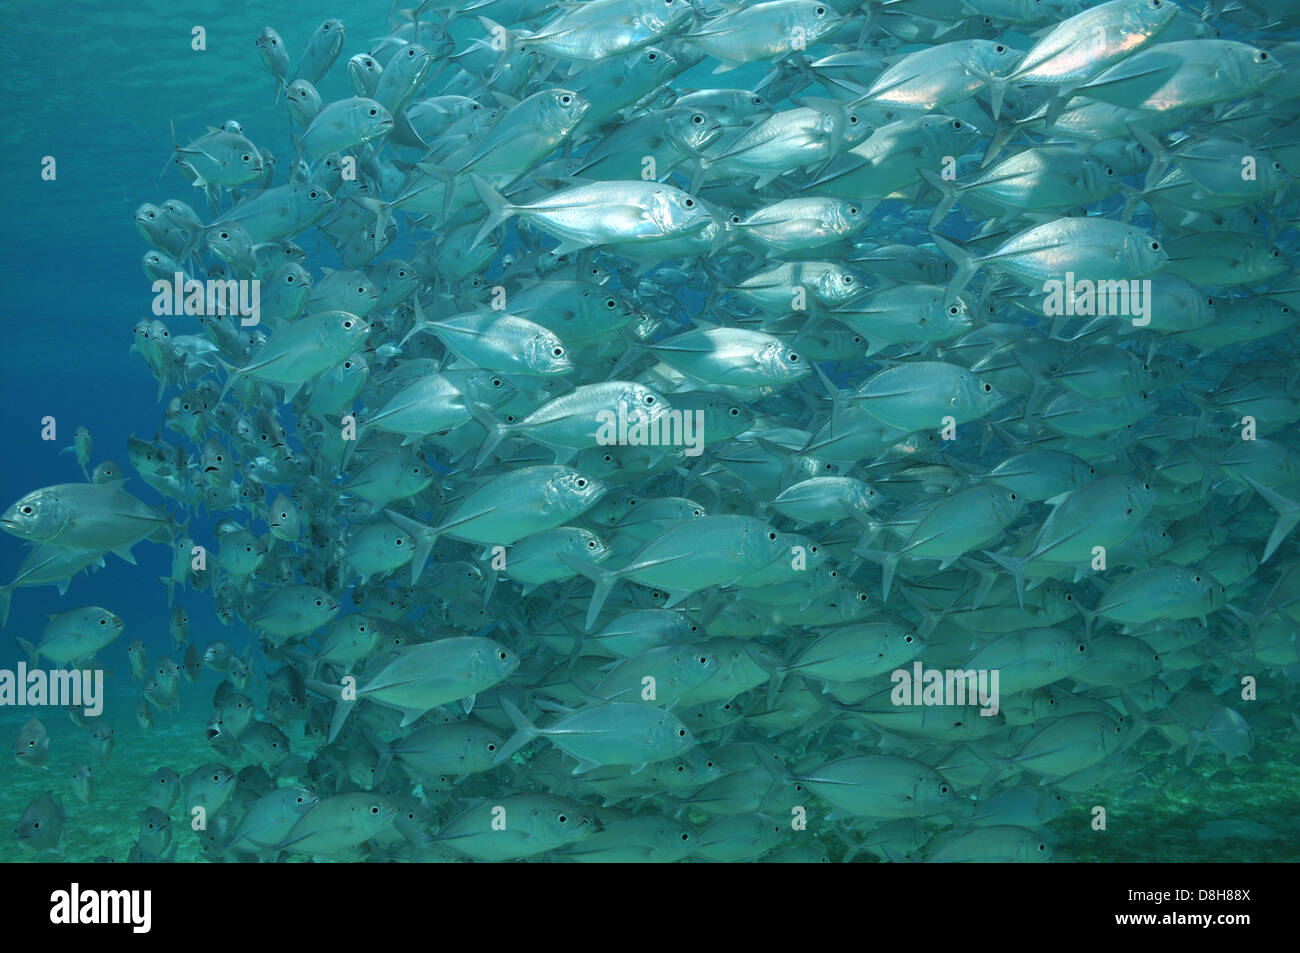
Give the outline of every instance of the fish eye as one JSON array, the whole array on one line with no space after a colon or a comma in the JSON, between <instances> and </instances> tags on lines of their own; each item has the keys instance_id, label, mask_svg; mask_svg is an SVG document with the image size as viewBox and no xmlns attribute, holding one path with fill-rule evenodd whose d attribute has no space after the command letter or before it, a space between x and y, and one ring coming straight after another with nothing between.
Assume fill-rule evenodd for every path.
<instances>
[{"instance_id":1,"label":"fish eye","mask_svg":"<svg viewBox=\"0 0 1300 953\"><path fill-rule=\"evenodd\" d=\"M1160 246L1158 242L1153 241L1150 245L1152 251L1160 251Z\"/></svg>"},{"instance_id":2,"label":"fish eye","mask_svg":"<svg viewBox=\"0 0 1300 953\"><path fill-rule=\"evenodd\" d=\"M553 355L557 357L564 355L564 349L558 346L552 349Z\"/></svg>"},{"instance_id":3,"label":"fish eye","mask_svg":"<svg viewBox=\"0 0 1300 953\"><path fill-rule=\"evenodd\" d=\"M317 198L319 193L314 189L309 192L309 198L313 199Z\"/></svg>"},{"instance_id":4,"label":"fish eye","mask_svg":"<svg viewBox=\"0 0 1300 953\"><path fill-rule=\"evenodd\" d=\"M820 6L815 9L815 13L818 17L825 15L827 9L823 6Z\"/></svg>"},{"instance_id":5,"label":"fish eye","mask_svg":"<svg viewBox=\"0 0 1300 953\"><path fill-rule=\"evenodd\" d=\"M108 621L106 618L101 617L99 620L99 624L102 626L107 625Z\"/></svg>"},{"instance_id":6,"label":"fish eye","mask_svg":"<svg viewBox=\"0 0 1300 953\"><path fill-rule=\"evenodd\" d=\"M858 215L858 208L855 206L850 206L848 209L848 213L851 215Z\"/></svg>"},{"instance_id":7,"label":"fish eye","mask_svg":"<svg viewBox=\"0 0 1300 953\"><path fill-rule=\"evenodd\" d=\"M1006 49L1004 45L998 44L995 48L996 53L1000 54L1004 53Z\"/></svg>"},{"instance_id":8,"label":"fish eye","mask_svg":"<svg viewBox=\"0 0 1300 953\"><path fill-rule=\"evenodd\" d=\"M653 405L655 401L654 397L650 395L645 395L644 401L647 406Z\"/></svg>"},{"instance_id":9,"label":"fish eye","mask_svg":"<svg viewBox=\"0 0 1300 953\"><path fill-rule=\"evenodd\" d=\"M30 515L33 510L31 506L24 506L22 509L22 513L25 515Z\"/></svg>"},{"instance_id":10,"label":"fish eye","mask_svg":"<svg viewBox=\"0 0 1300 953\"><path fill-rule=\"evenodd\" d=\"M778 538L776 532L769 532L768 537L770 541L774 541Z\"/></svg>"},{"instance_id":11,"label":"fish eye","mask_svg":"<svg viewBox=\"0 0 1300 953\"><path fill-rule=\"evenodd\" d=\"M316 601L315 599L315 604L318 608L323 606L323 601L318 599Z\"/></svg>"},{"instance_id":12,"label":"fish eye","mask_svg":"<svg viewBox=\"0 0 1300 953\"><path fill-rule=\"evenodd\" d=\"M703 124L705 120L702 115L697 114L692 117L692 122L697 125Z\"/></svg>"},{"instance_id":13,"label":"fish eye","mask_svg":"<svg viewBox=\"0 0 1300 953\"><path fill-rule=\"evenodd\" d=\"M508 653L504 650L498 653L499 659L505 661L508 657Z\"/></svg>"},{"instance_id":14,"label":"fish eye","mask_svg":"<svg viewBox=\"0 0 1300 953\"><path fill-rule=\"evenodd\" d=\"M699 664L703 665L708 663L708 660L706 656L700 656L698 659Z\"/></svg>"},{"instance_id":15,"label":"fish eye","mask_svg":"<svg viewBox=\"0 0 1300 953\"><path fill-rule=\"evenodd\" d=\"M565 106L570 105L572 101L572 97L568 95L562 95L560 99L561 104Z\"/></svg>"},{"instance_id":16,"label":"fish eye","mask_svg":"<svg viewBox=\"0 0 1300 953\"><path fill-rule=\"evenodd\" d=\"M684 202L685 207L690 208L694 207L695 203L693 198L687 198Z\"/></svg>"},{"instance_id":17,"label":"fish eye","mask_svg":"<svg viewBox=\"0 0 1300 953\"><path fill-rule=\"evenodd\" d=\"M983 389L985 393L990 393L992 390L992 385L987 382L983 384Z\"/></svg>"},{"instance_id":18,"label":"fish eye","mask_svg":"<svg viewBox=\"0 0 1300 953\"><path fill-rule=\"evenodd\" d=\"M1262 62L1268 60L1268 54L1264 51L1260 51L1257 57L1257 61Z\"/></svg>"},{"instance_id":19,"label":"fish eye","mask_svg":"<svg viewBox=\"0 0 1300 953\"><path fill-rule=\"evenodd\" d=\"M733 224L739 224L742 220L741 215L733 213L729 221Z\"/></svg>"},{"instance_id":20,"label":"fish eye","mask_svg":"<svg viewBox=\"0 0 1300 953\"><path fill-rule=\"evenodd\" d=\"M354 323L350 320L345 320L342 325L344 330L350 330Z\"/></svg>"},{"instance_id":21,"label":"fish eye","mask_svg":"<svg viewBox=\"0 0 1300 953\"><path fill-rule=\"evenodd\" d=\"M651 50L647 55L647 59L652 62L656 60L658 57L657 53Z\"/></svg>"},{"instance_id":22,"label":"fish eye","mask_svg":"<svg viewBox=\"0 0 1300 953\"><path fill-rule=\"evenodd\" d=\"M962 122L959 120L953 120L953 128L956 130L960 130L962 127Z\"/></svg>"},{"instance_id":23,"label":"fish eye","mask_svg":"<svg viewBox=\"0 0 1300 953\"><path fill-rule=\"evenodd\" d=\"M960 307L953 305L949 307L948 312L950 316L957 316L960 311Z\"/></svg>"},{"instance_id":24,"label":"fish eye","mask_svg":"<svg viewBox=\"0 0 1300 953\"><path fill-rule=\"evenodd\" d=\"M790 352L787 356L788 361L791 363L798 363L799 357L795 352Z\"/></svg>"}]
</instances>

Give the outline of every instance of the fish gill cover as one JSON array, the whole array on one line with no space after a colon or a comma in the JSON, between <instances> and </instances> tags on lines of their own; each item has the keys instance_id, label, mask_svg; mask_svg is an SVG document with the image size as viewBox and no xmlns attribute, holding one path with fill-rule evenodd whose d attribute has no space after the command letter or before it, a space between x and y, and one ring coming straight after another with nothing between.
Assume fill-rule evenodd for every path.
<instances>
[{"instance_id":1,"label":"fish gill cover","mask_svg":"<svg viewBox=\"0 0 1300 953\"><path fill-rule=\"evenodd\" d=\"M4 859L740 861L1296 860L1300 476L1293 175L1300 167L1299 15L1279 3L1049 0L473 1L275 17L184 7L151 24L153 67L211 78L183 104L164 86L129 97L132 175L106 183L93 170L123 167L111 136L48 148L79 96L38 97L33 75L17 83L48 122L21 146L31 247L12 249L16 280L50 248L49 217L93 232L106 252L143 241L142 269L99 276L104 320L58 347L23 336L7 352L9 446L40 447L5 466L11 582L0 588L0 613L21 650L0 674L0 713L16 759L3 770Z\"/></svg>"}]
</instances>

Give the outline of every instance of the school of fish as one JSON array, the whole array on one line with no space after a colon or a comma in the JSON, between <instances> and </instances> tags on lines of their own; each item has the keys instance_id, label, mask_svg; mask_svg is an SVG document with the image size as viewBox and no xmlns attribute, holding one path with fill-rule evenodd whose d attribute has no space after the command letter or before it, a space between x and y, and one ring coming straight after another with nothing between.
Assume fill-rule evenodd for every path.
<instances>
[{"instance_id":1,"label":"school of fish","mask_svg":"<svg viewBox=\"0 0 1300 953\"><path fill-rule=\"evenodd\" d=\"M124 466L95 458L84 427L70 449L87 480L40 487L7 507L0 526L32 547L0 598L4 618L17 588L55 585L66 598L43 635L21 640L32 661L84 666L126 631L109 607L73 607L77 575L148 542L171 549L171 573L132 596L171 605L173 658L153 657L136 632L127 650L144 727L184 706L210 706L210 763L158 768L130 860L166 860L191 836L211 860L616 861L1047 861L1057 855L1047 825L1067 814L1085 828L1100 795L1152 784L1159 769L1251 757L1259 731L1293 731L1300 611L1300 372L1294 178L1300 156L1299 10L1261 0L866 0L587 0L467 0L394 11L392 20L250 34L245 57L281 110L281 129L248 128L218 113L208 131L176 129L165 175L174 195L135 212L147 278L132 347L157 380L162 415L154 438L131 437ZM30 806L14 832L33 851L55 851L64 833L60 791L88 804L113 731L90 720L95 759ZM899 676L933 670L996 673L995 699L899 694ZM35 717L13 743L19 764L40 770L50 739ZM257 281L254 308L212 307L211 288ZM355 95L324 101L317 86L345 75ZM206 667L222 677L213 697L194 687Z\"/></svg>"}]
</instances>

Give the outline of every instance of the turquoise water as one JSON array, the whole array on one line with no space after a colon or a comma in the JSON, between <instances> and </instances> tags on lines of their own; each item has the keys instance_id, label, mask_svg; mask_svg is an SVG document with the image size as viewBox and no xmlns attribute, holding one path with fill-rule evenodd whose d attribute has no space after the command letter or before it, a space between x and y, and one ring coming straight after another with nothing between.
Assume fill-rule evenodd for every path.
<instances>
[{"instance_id":1,"label":"turquoise water","mask_svg":"<svg viewBox=\"0 0 1300 953\"><path fill-rule=\"evenodd\" d=\"M73 455L60 453L80 425L93 433L92 464L114 459L133 478L128 488L152 504L162 501L127 468L126 437L153 438L162 423L155 382L138 354L128 354L132 326L147 314L151 296L139 262L147 247L131 223L139 204L181 197L207 218L204 199L172 170L158 180L171 155L172 125L182 142L227 119L237 119L253 140L282 158L274 184L282 184L292 147L283 105L272 105L272 84L252 44L261 26L273 23L293 50L300 50L324 13L317 3L254 2L235 6L190 2L120 6L92 0L76 8L0 3L0 45L11 109L0 130L0 205L6 216L3 373L0 377L6 451L0 471L0 506L38 487L82 479ZM146 543L134 547L136 566L109 555L102 569L75 578L66 597L50 586L16 590L0 649L0 668L12 668L21 657L12 639L38 640L49 614L88 604L110 607L126 622L126 635L99 655L114 675L103 719L116 728L115 749L102 765L93 760L84 729L56 710L39 713L50 735L50 756L43 770L25 770L8 757L0 767L0 827L17 823L28 803L49 789L59 796L68 819L61 860L126 859L138 835L147 782L159 766L186 774L214 760L237 770L259 764L247 754L231 758L215 751L204 736L221 676L205 668L197 684L180 683L179 712L154 711L152 728L135 723L141 686L132 683L126 646L134 638L144 642L150 658L181 655L168 638L169 607L158 577L169 573L169 549ZM1195 672L1194 685L1217 683L1220 675L1259 674L1261 702L1241 707L1254 735L1249 756L1230 761L1208 749L1187 767L1182 749L1167 753L1157 730L1142 743L1140 771L1070 795L1064 812L1041 828L1061 861L1300 861L1300 771L1295 695L1298 660L1263 671L1234 663ZM190 614L190 641L200 647L224 638L240 653L252 644L254 680L247 692L262 709L267 701L266 676L283 662L265 658L246 624L220 625L211 592L183 591L177 600ZM319 89L326 102L351 95L345 60L385 33L390 2L347 4L348 44ZM307 766L325 745L297 719L288 728L295 758L280 774L279 783L302 783L326 796L355 786L340 773ZM1253 612L1298 556L1294 537L1283 544L1267 569L1235 590L1234 605ZM477 779L468 787L477 798L512 790L543 745L535 742L518 764ZM178 806L172 813L176 861L208 859ZM464 790L425 798L426 833L433 834L461 805ZM311 232L298 238L314 274L339 265L333 249ZM95 765L95 800L84 806L71 795L71 768L82 761ZM516 588L498 595L462 632L470 635L519 604ZM817 735L780 741L794 755L842 754L838 741ZM813 850L833 860L844 856L844 843L831 826L812 824ZM698 832L714 821L687 801L656 805ZM0 571L8 579L27 552L20 539L0 535ZM423 238L404 225L381 258L408 257ZM1276 209L1282 246L1293 255L1295 204ZM6 830L0 838L0 861L49 860L26 852ZM31 712L0 708L0 738L7 744ZM695 312L706 297L696 287L680 292L678 321ZM711 81L738 86L757 83L765 70L748 68ZM891 221L873 237L887 240L904 208L887 202L875 214ZM1257 550L1273 518L1272 512L1259 503L1250 516L1264 531L1249 538ZM880 571L867 565L854 578L864 591L879 595ZM478 714L505 735L511 723L488 700ZM1223 610L1212 616L1216 638L1240 635L1231 617ZM482 31L469 17L452 29L461 49ZM194 514L191 534L211 541L214 517ZM1279 34L1234 26L1234 36L1273 42ZM588 592L557 588L575 609L585 612ZM1295 364L1293 330L1271 342ZM39 169L46 155L57 160L57 179L42 182ZM510 646L534 658L550 656L526 638ZM206 29L207 51L190 50L191 29ZM56 418L57 440L40 439L45 417ZM575 798L599 815L601 799L580 792ZM1107 809L1107 828L1091 829L1096 806ZM1270 438L1296 444L1293 422ZM741 699L744 705L761 706L762 687ZM1260 357L1263 351L1230 354L1227 363ZM708 68L690 74L697 84L711 82ZM789 831L779 846L807 846ZM1206 827L1221 821L1250 822L1237 828ZM392 719L379 723L390 738L397 736ZM719 745L733 736L720 732L705 739ZM841 387L850 378L827 367Z\"/></svg>"}]
</instances>

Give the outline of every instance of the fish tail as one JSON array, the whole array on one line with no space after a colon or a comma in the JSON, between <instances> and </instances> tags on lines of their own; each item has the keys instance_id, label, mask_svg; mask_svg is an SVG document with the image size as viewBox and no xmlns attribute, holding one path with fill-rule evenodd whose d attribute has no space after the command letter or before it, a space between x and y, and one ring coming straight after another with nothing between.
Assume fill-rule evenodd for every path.
<instances>
[{"instance_id":1,"label":"fish tail","mask_svg":"<svg viewBox=\"0 0 1300 953\"><path fill-rule=\"evenodd\" d=\"M505 761L539 735L538 730L509 699L501 697L501 705L515 728L515 732L502 746L494 758L494 764L499 764Z\"/></svg>"},{"instance_id":2,"label":"fish tail","mask_svg":"<svg viewBox=\"0 0 1300 953\"><path fill-rule=\"evenodd\" d=\"M581 656L585 637L585 632L570 622L568 618L562 616L559 620L560 624L566 629L573 639L573 645L569 656L568 663L569 668L573 667Z\"/></svg>"},{"instance_id":3,"label":"fish tail","mask_svg":"<svg viewBox=\"0 0 1300 953\"><path fill-rule=\"evenodd\" d=\"M771 778L771 782L759 808L759 813L767 813L779 807L779 800L789 785L790 779L782 767L771 757L760 753L758 759L759 764L765 769Z\"/></svg>"},{"instance_id":4,"label":"fish tail","mask_svg":"<svg viewBox=\"0 0 1300 953\"><path fill-rule=\"evenodd\" d=\"M863 849L861 845L849 837L843 832L837 828L835 831L837 837L844 845L846 849L843 857L841 863L850 863L857 854Z\"/></svg>"},{"instance_id":5,"label":"fish tail","mask_svg":"<svg viewBox=\"0 0 1300 953\"><path fill-rule=\"evenodd\" d=\"M1153 725L1132 696L1126 691L1121 691L1121 700L1132 722L1132 727L1128 735L1122 743L1120 750L1126 750L1132 747Z\"/></svg>"},{"instance_id":6,"label":"fish tail","mask_svg":"<svg viewBox=\"0 0 1300 953\"><path fill-rule=\"evenodd\" d=\"M857 548L853 550L854 554L878 564L882 569L882 602L887 601L891 590L893 578L896 572L900 557L899 553L867 548Z\"/></svg>"},{"instance_id":7,"label":"fish tail","mask_svg":"<svg viewBox=\"0 0 1300 953\"><path fill-rule=\"evenodd\" d=\"M843 393L830 379L815 361L813 367L826 392L832 403L831 426L831 436L833 437L840 431L846 398Z\"/></svg>"},{"instance_id":8,"label":"fish tail","mask_svg":"<svg viewBox=\"0 0 1300 953\"><path fill-rule=\"evenodd\" d=\"M403 338L399 344L399 348L404 348L408 340L417 334L430 329L434 326L434 322L429 319L425 314L422 308L418 294L414 298L414 305L415 317L410 330Z\"/></svg>"},{"instance_id":9,"label":"fish tail","mask_svg":"<svg viewBox=\"0 0 1300 953\"><path fill-rule=\"evenodd\" d=\"M1135 188L1124 183L1120 183L1120 191L1125 199L1125 203L1120 214L1120 221L1128 223L1132 218L1144 196L1143 191Z\"/></svg>"},{"instance_id":10,"label":"fish tail","mask_svg":"<svg viewBox=\"0 0 1300 953\"><path fill-rule=\"evenodd\" d=\"M1143 189L1150 189L1157 184L1167 170L1170 160L1169 151L1154 134L1134 124L1128 124L1128 129L1131 135L1144 150L1149 154L1151 158L1143 184Z\"/></svg>"},{"instance_id":11,"label":"fish tail","mask_svg":"<svg viewBox=\"0 0 1300 953\"><path fill-rule=\"evenodd\" d=\"M380 736L367 726L362 726L361 731L362 735L374 749L378 756L375 771L375 786L383 783L391 766L394 755L390 747Z\"/></svg>"},{"instance_id":12,"label":"fish tail","mask_svg":"<svg viewBox=\"0 0 1300 953\"><path fill-rule=\"evenodd\" d=\"M978 794L978 801L985 801L990 797L1006 768L1010 763L1008 759L1002 758L990 752L985 751L977 745L967 745L968 750L979 760L989 766L989 770L982 782Z\"/></svg>"},{"instance_id":13,"label":"fish tail","mask_svg":"<svg viewBox=\"0 0 1300 953\"><path fill-rule=\"evenodd\" d=\"M957 202L957 185L928 169L918 169L923 179L941 193L941 199L936 205L929 222L929 227L932 231L946 216Z\"/></svg>"},{"instance_id":14,"label":"fish tail","mask_svg":"<svg viewBox=\"0 0 1300 953\"><path fill-rule=\"evenodd\" d=\"M587 631L591 630L614 586L621 577L618 573L599 569L589 562L577 558L567 553L559 553L559 558L573 569L593 582L595 586L586 618L585 627Z\"/></svg>"},{"instance_id":15,"label":"fish tail","mask_svg":"<svg viewBox=\"0 0 1300 953\"><path fill-rule=\"evenodd\" d=\"M1075 604L1078 611L1083 615L1085 622L1085 638L1091 638L1094 621L1099 613L1095 610L1089 610L1084 607L1075 599Z\"/></svg>"},{"instance_id":16,"label":"fish tail","mask_svg":"<svg viewBox=\"0 0 1300 953\"><path fill-rule=\"evenodd\" d=\"M984 550L984 555L1003 568L1013 574L1016 586L1020 609L1024 611L1024 577L1025 569L1029 561L1027 557L1008 556Z\"/></svg>"},{"instance_id":17,"label":"fish tail","mask_svg":"<svg viewBox=\"0 0 1300 953\"><path fill-rule=\"evenodd\" d=\"M489 604L499 578L499 574L497 570L492 567L490 559L487 567L483 570L484 576L484 584L483 605Z\"/></svg>"},{"instance_id":18,"label":"fish tail","mask_svg":"<svg viewBox=\"0 0 1300 953\"><path fill-rule=\"evenodd\" d=\"M515 46L516 38L515 34L507 28L484 16L478 16L477 18L482 26L495 40L499 38L504 41L498 60L488 81L488 85L492 85L496 80L509 62Z\"/></svg>"},{"instance_id":19,"label":"fish tail","mask_svg":"<svg viewBox=\"0 0 1300 953\"><path fill-rule=\"evenodd\" d=\"M470 248L472 250L482 243L488 234L515 214L517 210L486 182L477 175L471 174L470 179L475 191L488 210L488 216L478 231Z\"/></svg>"},{"instance_id":20,"label":"fish tail","mask_svg":"<svg viewBox=\"0 0 1300 953\"><path fill-rule=\"evenodd\" d=\"M365 433L367 424L358 422L356 427L355 438L351 440L344 441L344 447L339 466L339 472L340 476L347 472L354 455L356 447L360 444Z\"/></svg>"},{"instance_id":21,"label":"fish tail","mask_svg":"<svg viewBox=\"0 0 1300 953\"><path fill-rule=\"evenodd\" d=\"M415 541L415 549L411 563L412 585L416 583L439 535L437 531L410 518L386 508L384 513L399 527L412 534Z\"/></svg>"},{"instance_id":22,"label":"fish tail","mask_svg":"<svg viewBox=\"0 0 1300 953\"><path fill-rule=\"evenodd\" d=\"M931 231L931 235L938 249L958 266L949 284L945 298L945 306L953 305L980 267L980 262L960 244Z\"/></svg>"},{"instance_id":23,"label":"fish tail","mask_svg":"<svg viewBox=\"0 0 1300 953\"><path fill-rule=\"evenodd\" d=\"M329 743L333 743L343 726L349 714L356 704L356 700L345 700L341 698L336 704L331 718L329 738Z\"/></svg>"},{"instance_id":24,"label":"fish tail","mask_svg":"<svg viewBox=\"0 0 1300 953\"><path fill-rule=\"evenodd\" d=\"M1244 478L1250 487L1270 504L1278 513L1278 518L1267 541L1264 554L1260 560L1261 564L1268 560L1300 521L1300 504L1282 495L1247 476Z\"/></svg>"},{"instance_id":25,"label":"fish tail","mask_svg":"<svg viewBox=\"0 0 1300 953\"><path fill-rule=\"evenodd\" d=\"M35 665L39 660L39 652L35 646L30 642L21 638L16 638L16 642L20 648L28 657L30 664ZM8 613L8 594L7 591L3 610L6 620Z\"/></svg>"},{"instance_id":26,"label":"fish tail","mask_svg":"<svg viewBox=\"0 0 1300 953\"><path fill-rule=\"evenodd\" d=\"M375 227L376 243L380 236L384 235L391 220L391 209L389 204L379 199L367 196L355 196L353 200L375 216Z\"/></svg>"},{"instance_id":27,"label":"fish tail","mask_svg":"<svg viewBox=\"0 0 1300 953\"><path fill-rule=\"evenodd\" d=\"M173 152L159 175L159 181L163 178L177 156L180 146L176 138L174 124L174 120L169 120L173 148Z\"/></svg>"},{"instance_id":28,"label":"fish tail","mask_svg":"<svg viewBox=\"0 0 1300 953\"><path fill-rule=\"evenodd\" d=\"M482 467L490 460L493 453L508 433L508 425L502 423L485 410L472 402L468 402L469 409L474 418L486 429L486 435L478 451L474 467Z\"/></svg>"},{"instance_id":29,"label":"fish tail","mask_svg":"<svg viewBox=\"0 0 1300 953\"><path fill-rule=\"evenodd\" d=\"M993 164L999 154L1015 134L1020 125L1016 122L1009 123L999 123L991 136L987 147L981 161L981 168L986 168Z\"/></svg>"},{"instance_id":30,"label":"fish tail","mask_svg":"<svg viewBox=\"0 0 1300 953\"><path fill-rule=\"evenodd\" d=\"M992 117L996 122L1000 117L1000 112L1004 99L1008 83L1005 78L979 71L977 75L986 81L989 88Z\"/></svg>"}]
</instances>

